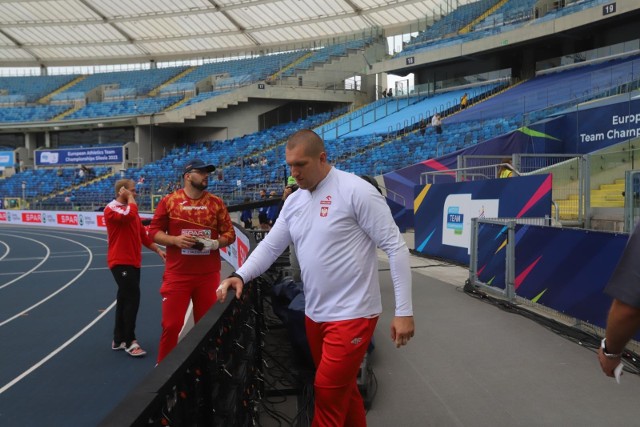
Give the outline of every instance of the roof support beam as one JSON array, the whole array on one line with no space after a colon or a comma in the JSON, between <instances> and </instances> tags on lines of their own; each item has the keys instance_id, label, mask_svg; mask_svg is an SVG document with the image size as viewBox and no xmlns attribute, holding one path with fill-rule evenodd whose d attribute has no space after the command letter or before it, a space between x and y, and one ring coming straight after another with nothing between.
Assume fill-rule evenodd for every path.
<instances>
[{"instance_id":1,"label":"roof support beam","mask_svg":"<svg viewBox=\"0 0 640 427\"><path fill-rule=\"evenodd\" d=\"M39 63L41 62L41 59L35 54L27 47L26 47L22 44L16 39L10 35L5 31L1 29L0 30L0 34L1 34L13 43L14 43L15 47L26 53L30 55Z\"/></svg>"},{"instance_id":2,"label":"roof support beam","mask_svg":"<svg viewBox=\"0 0 640 427\"><path fill-rule=\"evenodd\" d=\"M209 0L209 3L211 3L217 11L223 15L233 26L237 28L240 33L245 35L257 46L261 45L251 34L247 32L245 28L236 21L229 13L224 10L224 8L219 5L213 0Z\"/></svg>"},{"instance_id":3,"label":"roof support beam","mask_svg":"<svg viewBox=\"0 0 640 427\"><path fill-rule=\"evenodd\" d=\"M122 30L119 26L112 22L111 22L109 18L105 16L99 11L85 0L79 0L81 4L90 10L95 14L100 17L103 22L106 23L113 28L125 38L129 44L134 44L144 55L149 55L149 52L144 49L138 44L134 38L129 35L126 31Z\"/></svg>"}]
</instances>

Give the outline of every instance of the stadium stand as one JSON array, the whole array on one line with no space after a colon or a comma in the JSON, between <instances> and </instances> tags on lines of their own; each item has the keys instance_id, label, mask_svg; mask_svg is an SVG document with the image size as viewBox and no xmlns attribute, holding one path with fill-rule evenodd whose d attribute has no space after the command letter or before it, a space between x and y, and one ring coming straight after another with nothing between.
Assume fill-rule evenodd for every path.
<instances>
[{"instance_id":1,"label":"stadium stand","mask_svg":"<svg viewBox=\"0 0 640 427\"><path fill-rule=\"evenodd\" d=\"M164 96L166 97L145 98L141 98L133 100L109 101L94 103L90 103L80 109L65 117L64 120L77 120L104 117L111 117L157 113L169 107L180 100L182 96Z\"/></svg>"},{"instance_id":2,"label":"stadium stand","mask_svg":"<svg viewBox=\"0 0 640 427\"><path fill-rule=\"evenodd\" d=\"M98 73L90 75L86 78L72 86L62 93L69 92L82 92L87 93L97 88L105 86L112 89L131 90L135 91L136 96L147 95L150 91L176 75L184 71L185 67L169 67L138 71L124 71L104 73Z\"/></svg>"},{"instance_id":3,"label":"stadium stand","mask_svg":"<svg viewBox=\"0 0 640 427\"><path fill-rule=\"evenodd\" d=\"M57 89L72 81L75 76L31 76L27 77L0 77L0 91L4 90L9 95L16 95L23 96L26 102L34 102Z\"/></svg>"}]
</instances>

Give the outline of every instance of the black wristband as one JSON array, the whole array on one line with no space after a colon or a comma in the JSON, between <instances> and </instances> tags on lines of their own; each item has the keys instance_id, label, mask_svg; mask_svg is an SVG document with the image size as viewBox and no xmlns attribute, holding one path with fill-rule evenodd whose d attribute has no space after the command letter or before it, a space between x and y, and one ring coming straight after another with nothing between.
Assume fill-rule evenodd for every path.
<instances>
[{"instance_id":1,"label":"black wristband","mask_svg":"<svg viewBox=\"0 0 640 427\"><path fill-rule=\"evenodd\" d=\"M229 278L234 277L239 278L242 282L243 286L245 284L244 280L240 275L235 272L232 273L232 274L227 277Z\"/></svg>"},{"instance_id":2,"label":"black wristband","mask_svg":"<svg viewBox=\"0 0 640 427\"><path fill-rule=\"evenodd\" d=\"M603 351L603 355L607 358L610 359L614 359L622 357L623 352L617 353L610 353L607 348L606 345L606 338L603 338L601 342L601 347Z\"/></svg>"}]
</instances>

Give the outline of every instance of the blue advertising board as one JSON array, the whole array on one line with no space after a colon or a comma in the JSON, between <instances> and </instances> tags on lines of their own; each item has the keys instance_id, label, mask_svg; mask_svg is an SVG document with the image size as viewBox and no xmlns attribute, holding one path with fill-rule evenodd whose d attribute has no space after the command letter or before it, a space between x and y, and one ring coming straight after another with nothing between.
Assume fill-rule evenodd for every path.
<instances>
[{"instance_id":1,"label":"blue advertising board","mask_svg":"<svg viewBox=\"0 0 640 427\"><path fill-rule=\"evenodd\" d=\"M12 151L0 151L0 167L13 167L15 164L15 153Z\"/></svg>"},{"instance_id":2,"label":"blue advertising board","mask_svg":"<svg viewBox=\"0 0 640 427\"><path fill-rule=\"evenodd\" d=\"M606 326L606 318L612 299L602 292L615 268L628 239L628 235L577 229L526 225L518 224L515 229L514 287L516 295L545 306L557 311L603 328ZM505 272L506 233L503 225L481 223L479 227L478 242L477 275L479 281L504 290L506 281ZM636 339L640 338L640 334L636 334Z\"/></svg>"},{"instance_id":3,"label":"blue advertising board","mask_svg":"<svg viewBox=\"0 0 640 427\"><path fill-rule=\"evenodd\" d=\"M555 122L555 129L548 129L549 133L557 136L565 142L565 152L587 153L624 141L640 136L640 99L632 99L627 102L623 102L580 109L579 111L563 112L562 120Z\"/></svg>"},{"instance_id":4,"label":"blue advertising board","mask_svg":"<svg viewBox=\"0 0 640 427\"><path fill-rule=\"evenodd\" d=\"M36 166L72 165L122 163L124 160L124 147L119 146L113 147L95 147L70 149L38 150L34 152L35 162Z\"/></svg>"},{"instance_id":5,"label":"blue advertising board","mask_svg":"<svg viewBox=\"0 0 640 427\"><path fill-rule=\"evenodd\" d=\"M475 217L496 218L549 217L551 209L552 181L551 174L502 179L492 179L479 181L437 184L429 184L415 187L414 209L415 227L415 250L420 253L445 259L468 265L470 249L471 219Z\"/></svg>"}]
</instances>

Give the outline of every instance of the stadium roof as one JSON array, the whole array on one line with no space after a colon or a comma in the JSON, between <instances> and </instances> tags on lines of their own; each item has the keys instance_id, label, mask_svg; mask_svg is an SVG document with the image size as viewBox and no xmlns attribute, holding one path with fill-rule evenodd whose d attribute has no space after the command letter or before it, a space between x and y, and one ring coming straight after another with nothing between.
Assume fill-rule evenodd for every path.
<instances>
[{"instance_id":1,"label":"stadium roof","mask_svg":"<svg viewBox=\"0 0 640 427\"><path fill-rule=\"evenodd\" d=\"M468 3L468 0L201 0L0 0L0 66L22 67L88 65L140 62L151 60L162 61L220 56L224 54L272 51L281 46L302 47L302 43L342 36L375 29L389 29L403 27L435 15L454 3Z\"/></svg>"}]
</instances>

